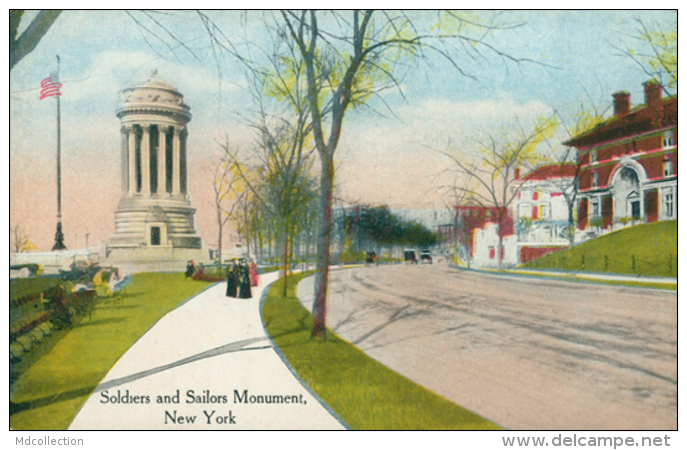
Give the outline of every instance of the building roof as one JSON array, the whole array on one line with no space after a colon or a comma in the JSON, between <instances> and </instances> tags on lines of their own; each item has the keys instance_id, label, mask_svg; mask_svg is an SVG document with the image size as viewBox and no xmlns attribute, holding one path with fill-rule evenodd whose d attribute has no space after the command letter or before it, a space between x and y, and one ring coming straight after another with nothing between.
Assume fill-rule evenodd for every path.
<instances>
[{"instance_id":1,"label":"building roof","mask_svg":"<svg viewBox=\"0 0 687 450\"><path fill-rule=\"evenodd\" d=\"M559 164L549 164L538 167L520 179L522 181L540 181L554 178L573 177L576 175L576 165L569 163L561 163Z\"/></svg>"},{"instance_id":2,"label":"building roof","mask_svg":"<svg viewBox=\"0 0 687 450\"><path fill-rule=\"evenodd\" d=\"M626 115L622 117L615 115L599 126L562 143L569 146L581 147L614 140L663 128L673 125L677 125L677 95L661 99L659 106L652 106L644 104L634 108Z\"/></svg>"}]
</instances>

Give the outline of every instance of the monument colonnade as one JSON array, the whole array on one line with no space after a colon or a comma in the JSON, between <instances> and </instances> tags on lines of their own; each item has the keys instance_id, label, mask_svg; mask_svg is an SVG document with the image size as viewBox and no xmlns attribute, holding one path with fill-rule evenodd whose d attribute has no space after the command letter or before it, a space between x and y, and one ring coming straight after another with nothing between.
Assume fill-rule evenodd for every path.
<instances>
[{"instance_id":1,"label":"monument colonnade","mask_svg":"<svg viewBox=\"0 0 687 450\"><path fill-rule=\"evenodd\" d=\"M122 138L123 174L122 178L124 190L131 196L140 195L146 197L154 195L158 197L167 196L176 197L187 194L187 164L186 145L188 133L185 126L158 122L146 122L124 124L121 128Z\"/></svg>"}]
</instances>

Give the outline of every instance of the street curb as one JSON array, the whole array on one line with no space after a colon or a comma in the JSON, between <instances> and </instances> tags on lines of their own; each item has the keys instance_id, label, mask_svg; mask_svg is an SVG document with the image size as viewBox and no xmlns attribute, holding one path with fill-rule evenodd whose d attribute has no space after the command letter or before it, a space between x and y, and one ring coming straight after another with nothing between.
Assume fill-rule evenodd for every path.
<instances>
[{"instance_id":1,"label":"street curb","mask_svg":"<svg viewBox=\"0 0 687 450\"><path fill-rule=\"evenodd\" d=\"M272 286L279 278L277 280L273 281L264 287L260 300L259 308L262 326L265 334L269 340L272 347L284 364L298 381L320 404L326 411L330 414L347 430L351 430L351 427L322 399L303 380L289 362L278 345L274 342L267 330L263 318L263 309L268 293Z\"/></svg>"},{"instance_id":2,"label":"street curb","mask_svg":"<svg viewBox=\"0 0 687 450\"><path fill-rule=\"evenodd\" d=\"M449 263L449 267L456 269L500 276L513 276L527 278L535 278L599 284L606 284L611 285L668 291L677 290L677 281L651 281L640 279L634 280L605 278L598 278L593 275L583 274L573 272L567 273L527 272L517 270L507 269L500 271L493 269L484 269L468 268L460 266L454 263Z\"/></svg>"}]
</instances>

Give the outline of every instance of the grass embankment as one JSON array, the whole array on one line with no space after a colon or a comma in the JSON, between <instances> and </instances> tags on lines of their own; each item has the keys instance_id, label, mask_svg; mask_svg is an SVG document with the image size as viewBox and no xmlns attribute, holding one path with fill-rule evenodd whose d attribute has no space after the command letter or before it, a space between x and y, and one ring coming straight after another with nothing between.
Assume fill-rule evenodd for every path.
<instances>
[{"instance_id":1,"label":"grass embankment","mask_svg":"<svg viewBox=\"0 0 687 450\"><path fill-rule=\"evenodd\" d=\"M354 430L406 430L439 429L459 430L470 429L500 429L498 426L411 381L376 361L329 330L327 340L311 339L312 314L302 307L295 293L295 285L308 273L289 276L288 297L282 298L283 279L278 280L270 289L264 304L262 314L268 333L303 380Z\"/></svg>"},{"instance_id":2,"label":"grass embankment","mask_svg":"<svg viewBox=\"0 0 687 450\"><path fill-rule=\"evenodd\" d=\"M72 328L61 332L38 347L19 369L21 375L15 385L11 387L11 404L10 427L16 430L59 430L66 429L98 384L116 362L155 322L182 302L198 293L209 285L204 282L186 280L183 274L169 274L147 273L134 275L131 283L119 297L107 298L97 305L90 319L86 318Z\"/></svg>"},{"instance_id":3,"label":"grass embankment","mask_svg":"<svg viewBox=\"0 0 687 450\"><path fill-rule=\"evenodd\" d=\"M569 249L550 254L524 265L523 268L540 269L559 269L573 271L595 272L662 277L677 277L677 221L668 221L634 226L586 242Z\"/></svg>"}]
</instances>

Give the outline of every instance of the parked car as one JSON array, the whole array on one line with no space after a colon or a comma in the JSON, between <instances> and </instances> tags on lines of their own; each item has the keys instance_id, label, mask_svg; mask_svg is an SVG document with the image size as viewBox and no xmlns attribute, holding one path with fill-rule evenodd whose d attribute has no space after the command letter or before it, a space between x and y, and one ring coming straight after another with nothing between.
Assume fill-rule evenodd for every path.
<instances>
[{"instance_id":1,"label":"parked car","mask_svg":"<svg viewBox=\"0 0 687 450\"><path fill-rule=\"evenodd\" d=\"M421 253L420 259L423 264L426 263L432 264L433 263L432 260L431 252L427 250L422 250Z\"/></svg>"},{"instance_id":2,"label":"parked car","mask_svg":"<svg viewBox=\"0 0 687 450\"><path fill-rule=\"evenodd\" d=\"M370 250L367 254L365 262L366 266L369 265L378 265L378 261L377 257L376 252Z\"/></svg>"}]
</instances>

